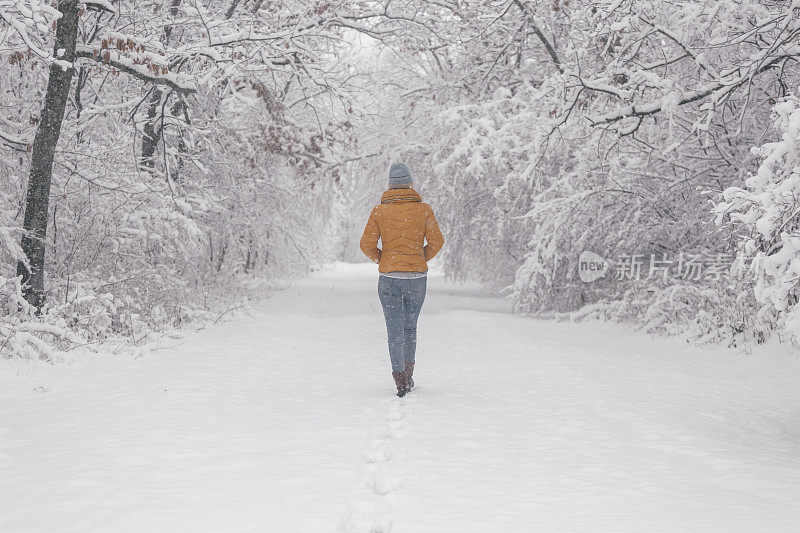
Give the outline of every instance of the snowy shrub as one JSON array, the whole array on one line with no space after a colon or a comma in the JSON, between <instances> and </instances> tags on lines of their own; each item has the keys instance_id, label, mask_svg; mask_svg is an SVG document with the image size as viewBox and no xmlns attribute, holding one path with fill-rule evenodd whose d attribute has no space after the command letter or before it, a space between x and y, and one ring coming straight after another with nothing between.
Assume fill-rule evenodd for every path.
<instances>
[{"instance_id":1,"label":"snowy shrub","mask_svg":"<svg viewBox=\"0 0 800 533\"><path fill-rule=\"evenodd\" d=\"M659 288L646 284L638 284L625 290L621 297L613 299L605 298L564 316L575 321L591 319L622 321L631 323L649 333L680 335L701 343L712 342L725 344L731 347L749 349L756 344L760 344L770 337L774 328L769 321L758 316L758 304L752 294L752 284L741 280L732 284L722 283L705 286L683 283Z\"/></svg>"},{"instance_id":2,"label":"snowy shrub","mask_svg":"<svg viewBox=\"0 0 800 533\"><path fill-rule=\"evenodd\" d=\"M18 356L25 358L45 360L51 362L55 361L59 351L86 344L86 339L75 333L58 310L48 311L38 315L22 296L22 290L19 277L7 278L0 276L0 357Z\"/></svg>"},{"instance_id":3,"label":"snowy shrub","mask_svg":"<svg viewBox=\"0 0 800 533\"><path fill-rule=\"evenodd\" d=\"M745 181L744 187L730 187L724 191L723 201L716 205L717 221L720 225L727 220L737 229L743 231L744 236L740 246L743 253L757 258L757 280L754 288L756 300L777 312L780 326L785 328L793 340L800 341L800 308L798 304L798 281L800 273L800 105L797 97L789 96L774 107L774 125L781 135L780 140L766 143L753 151L761 160L758 170Z\"/></svg>"}]
</instances>

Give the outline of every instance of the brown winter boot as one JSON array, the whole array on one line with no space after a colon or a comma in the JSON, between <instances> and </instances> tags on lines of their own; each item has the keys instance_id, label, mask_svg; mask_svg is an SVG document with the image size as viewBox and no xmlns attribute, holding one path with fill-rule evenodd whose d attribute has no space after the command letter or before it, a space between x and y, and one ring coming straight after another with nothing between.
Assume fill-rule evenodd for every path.
<instances>
[{"instance_id":1,"label":"brown winter boot","mask_svg":"<svg viewBox=\"0 0 800 533\"><path fill-rule=\"evenodd\" d=\"M406 379L404 371L391 372L392 373L397 390L397 396L401 397L405 396L406 392Z\"/></svg>"},{"instance_id":2,"label":"brown winter boot","mask_svg":"<svg viewBox=\"0 0 800 533\"><path fill-rule=\"evenodd\" d=\"M406 392L410 392L413 387L414 387L413 374L415 362L411 362L405 361L406 387Z\"/></svg>"}]
</instances>

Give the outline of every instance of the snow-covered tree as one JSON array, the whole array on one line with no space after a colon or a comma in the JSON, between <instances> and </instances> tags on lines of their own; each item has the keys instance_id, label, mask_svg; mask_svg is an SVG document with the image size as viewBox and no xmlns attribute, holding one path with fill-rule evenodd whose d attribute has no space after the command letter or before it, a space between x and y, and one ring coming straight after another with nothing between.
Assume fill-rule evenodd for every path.
<instances>
[{"instance_id":1,"label":"snow-covered tree","mask_svg":"<svg viewBox=\"0 0 800 533\"><path fill-rule=\"evenodd\" d=\"M633 253L678 255L686 250L711 256L735 253L735 238L714 227L708 195L742 183L758 164L749 147L761 145L769 130L764 115L798 80L798 9L794 2L687 2L555 0L551 2L491 2L462 5L435 27L438 43L434 52L415 52L406 69L415 84L389 104L394 111L389 123L396 133L395 153L419 164L424 183L450 237L445 252L446 267L453 276L477 275L513 290L518 310L528 312L571 311L595 302L611 302L641 294L639 311L625 311L624 318L642 319L647 304L661 308L662 322L692 315L691 306L708 305L703 335L713 329L725 338L752 326L750 316L730 317L725 314L735 300L739 308L754 308L752 302L741 302L739 293L753 297L748 284L733 289L714 279L671 287L663 282L640 284L601 282L586 286L576 275L577 255L586 248L611 258ZM420 29L406 28L407 37L424 38ZM721 322L731 322L724 334Z\"/></svg>"},{"instance_id":2,"label":"snow-covered tree","mask_svg":"<svg viewBox=\"0 0 800 533\"><path fill-rule=\"evenodd\" d=\"M3 280L25 292L32 306L7 302L5 319L22 335L21 324L56 324L81 333L85 342L122 335L140 344L152 341L152 331L167 330L191 318L255 295L281 278L315 264L327 248L319 244L329 224L327 197L338 147L353 144L351 124L359 109L351 88L358 82L338 58L346 32L381 34L371 29L382 15L354 2L215 2L199 4L174 1L62 3L48 15L55 26L36 27L41 48L53 50L54 61L12 47L0 49L0 58L10 64L10 75L0 80L4 95L0 165L8 178L1 186L0 222L4 244ZM41 330L42 348L75 341ZM13 25L24 9L4 7L2 24ZM6 43L26 43L5 25ZM20 353L23 341L1 345ZM16 278L10 264L18 261ZM52 359L52 350L39 352Z\"/></svg>"}]
</instances>

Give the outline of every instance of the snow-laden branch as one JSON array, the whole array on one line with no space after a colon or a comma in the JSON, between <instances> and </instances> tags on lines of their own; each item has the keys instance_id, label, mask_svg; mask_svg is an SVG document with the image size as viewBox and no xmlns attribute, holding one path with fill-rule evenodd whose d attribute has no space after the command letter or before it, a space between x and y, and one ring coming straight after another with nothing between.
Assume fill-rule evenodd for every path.
<instances>
[{"instance_id":1,"label":"snow-laden branch","mask_svg":"<svg viewBox=\"0 0 800 533\"><path fill-rule=\"evenodd\" d=\"M563 73L564 69L554 47L541 30L534 20L533 15L530 11L527 5L523 4L520 0L514 0L514 2L525 14L528 24L530 24L534 32L550 56L559 72Z\"/></svg>"},{"instance_id":2,"label":"snow-laden branch","mask_svg":"<svg viewBox=\"0 0 800 533\"><path fill-rule=\"evenodd\" d=\"M113 14L117 14L119 12L117 10L109 0L85 0L84 2L87 7L93 8L99 10L106 11Z\"/></svg>"},{"instance_id":3,"label":"snow-laden branch","mask_svg":"<svg viewBox=\"0 0 800 533\"><path fill-rule=\"evenodd\" d=\"M8 145L13 148L20 149L24 149L28 146L28 141L22 138L8 133L0 129L0 141Z\"/></svg>"},{"instance_id":4,"label":"snow-laden branch","mask_svg":"<svg viewBox=\"0 0 800 533\"><path fill-rule=\"evenodd\" d=\"M167 66L143 61L138 59L134 60L114 50L108 49L99 50L88 46L77 46L76 53L77 57L90 59L100 63L108 65L141 80L159 85L167 86L180 93L192 93L196 91L196 87L191 80L168 71ZM150 58L158 54L150 54Z\"/></svg>"},{"instance_id":5,"label":"snow-laden branch","mask_svg":"<svg viewBox=\"0 0 800 533\"><path fill-rule=\"evenodd\" d=\"M715 102L722 101L726 96L745 84L754 77L774 67L786 59L800 56L800 45L792 44L787 46L778 46L774 53L772 47L766 49L752 58L749 64L730 69L722 74L723 77L714 82L704 84L694 90L671 92L656 100L641 104L633 104L602 115L588 115L587 119L595 126L614 123L626 118L650 116L668 108L672 108L698 101L713 95ZM607 92L624 99L623 91L609 89L610 85L590 80L581 80L581 85L587 89L596 91ZM793 31L783 42L788 43L794 40L799 31ZM736 77L730 75L738 72L742 73Z\"/></svg>"},{"instance_id":6,"label":"snow-laden branch","mask_svg":"<svg viewBox=\"0 0 800 533\"><path fill-rule=\"evenodd\" d=\"M0 20L7 24L22 41L29 50L41 58L47 60L53 60L52 53L47 50L47 41L46 37L50 32L54 22L61 17L61 13L56 9L47 3L39 0L0 0ZM44 35L35 35L39 33Z\"/></svg>"}]
</instances>

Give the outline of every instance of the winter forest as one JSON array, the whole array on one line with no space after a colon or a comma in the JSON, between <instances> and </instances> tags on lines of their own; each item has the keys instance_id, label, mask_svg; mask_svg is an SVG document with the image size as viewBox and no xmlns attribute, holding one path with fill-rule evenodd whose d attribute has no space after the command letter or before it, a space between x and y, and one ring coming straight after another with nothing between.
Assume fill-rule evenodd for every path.
<instances>
[{"instance_id":1,"label":"winter forest","mask_svg":"<svg viewBox=\"0 0 800 533\"><path fill-rule=\"evenodd\" d=\"M438 341L453 365L457 350L437 338L425 316L466 343L473 326L488 338L519 335L519 346L552 345L574 335L577 348L558 344L564 355L595 345L617 354L615 337L667 361L680 349L664 376L706 361L690 374L716 381L707 390L730 390L728 407L796 386L800 332L800 0L0 0L0 361L25 379L26 395L56 369L97 360L100 376L127 374L131 361L157 360L186 335L199 331L216 347L239 341L290 353L347 354L348 327L333 324L356 293L355 269L370 267L361 305L377 325L361 370L387 386L386 333L374 284L378 272L358 247L371 209L380 202L391 164L402 160L413 173L414 188L433 209L446 241L430 272L441 272L441 300L430 287L420 321L420 354ZM402 516L401 477L413 486L414 457L401 475L388 467L401 432L409 439L433 388L433 372L417 396L378 403L386 435L366 446L369 484L389 502L343 493L351 505L342 522L319 530L325 506L301 520L303 501L285 505L297 515L262 531L410 531L540 531L515 521L532 509L462 523L431 515L424 524ZM618 514L611 522L549 522L541 531L632 531L781 530L758 516L725 512L742 502L700 488L689 494L720 512L711 521L698 507L672 517L674 530L644 514ZM793 443L786 470L762 464L788 501L800 496L800 411L785 397L751 412L780 412L778 426L747 419L736 422L765 438L750 447L763 451L765 442ZM235 328L267 308L283 321L282 310L310 316L291 340L289 321L265 334ZM145 518L118 528L110 522L41 523L30 531L128 530ZM216 531L250 530L258 521L236 521L221 512ZM504 310L472 322L464 300L486 312L489 298ZM481 402L470 415L491 426L497 404ZM320 303L333 267L338 303ZM298 384L311 378L299 363L284 370ZM789 355L779 361L747 359L779 348ZM228 364L203 359L225 384ZM283 293L300 283L319 283L314 293ZM36 502L32 488L15 500L21 509ZM293 394L272 392L276 412ZM485 488L488 482L458 472L459 479ZM244 391L249 378L243 367L234 386ZM588 367L580 367L582 383L593 391ZM448 509L470 509L472 502L465 496ZM169 519L137 530L168 530ZM14 425L0 416L0 438ZM551 382L563 368L553 359ZM599 375L618 367L596 364ZM233 448L249 454L245 438ZM355 406L369 400L345 396ZM653 415L664 428L673 421ZM313 322L327 310L330 321ZM491 449L494 441L473 441Z\"/></svg>"},{"instance_id":2,"label":"winter forest","mask_svg":"<svg viewBox=\"0 0 800 533\"><path fill-rule=\"evenodd\" d=\"M408 160L450 240L443 254L445 274L456 278L475 277L509 293L519 313L568 313L638 322L650 331L673 332L738 346L775 337L792 342L800 336L796 284L800 273L798 112L800 6L791 1L476 1L96 2L13 1L2 2L2 90L0 231L2 235L2 350L5 355L52 359L59 350L111 340L143 345L190 321L212 317L265 290L265 286L331 258L360 259L356 243L389 162ZM586 284L577 277L577 255L585 249L607 257L706 257L743 260L733 275L684 274Z\"/></svg>"}]
</instances>

